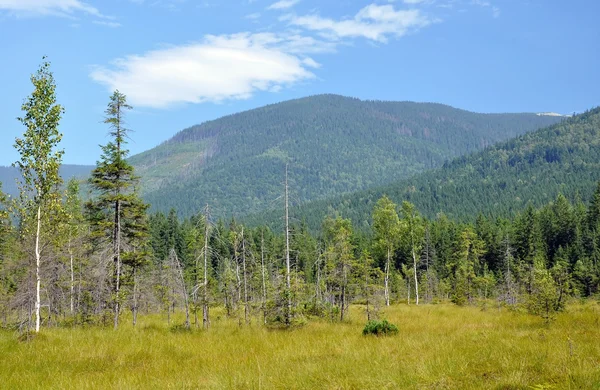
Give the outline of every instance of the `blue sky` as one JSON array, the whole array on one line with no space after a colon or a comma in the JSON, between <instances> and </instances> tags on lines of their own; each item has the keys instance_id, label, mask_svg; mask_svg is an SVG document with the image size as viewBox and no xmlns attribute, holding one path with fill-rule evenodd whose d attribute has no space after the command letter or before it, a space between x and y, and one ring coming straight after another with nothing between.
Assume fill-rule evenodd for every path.
<instances>
[{"instance_id":1,"label":"blue sky","mask_svg":"<svg viewBox=\"0 0 600 390\"><path fill-rule=\"evenodd\" d=\"M369 1L347 0L101 0L0 0L0 48L2 55L0 78L0 165L9 165L19 157L11 146L24 129L16 120L23 100L31 91L30 74L36 71L44 54L49 57L56 80L58 99L67 111L61 123L66 163L94 164L100 153L99 144L107 143L107 129L101 120L110 94L116 87L127 95L134 109L128 116L128 125L134 132L129 147L132 153L142 152L164 141L183 128L232 113L298 97L323 93L335 93L367 99L431 101L479 112L578 112L600 104L600 23L600 2L593 0L375 0Z\"/></svg>"}]
</instances>

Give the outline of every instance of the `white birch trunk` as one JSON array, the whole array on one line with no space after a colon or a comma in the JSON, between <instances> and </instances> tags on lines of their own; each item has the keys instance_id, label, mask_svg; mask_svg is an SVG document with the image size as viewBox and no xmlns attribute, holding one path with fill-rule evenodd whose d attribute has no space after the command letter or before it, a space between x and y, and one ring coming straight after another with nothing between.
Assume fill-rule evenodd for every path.
<instances>
[{"instance_id":1,"label":"white birch trunk","mask_svg":"<svg viewBox=\"0 0 600 390\"><path fill-rule=\"evenodd\" d=\"M72 252L71 247L71 243L69 242L70 264L71 283L70 288L70 311L72 315L74 312L74 289L75 285L74 276L74 261Z\"/></svg>"},{"instance_id":2,"label":"white birch trunk","mask_svg":"<svg viewBox=\"0 0 600 390\"><path fill-rule=\"evenodd\" d=\"M210 325L209 316L208 293L208 237L209 230L208 213L208 204L206 205L205 220L205 231L204 254L204 279L203 302L203 325L204 329L208 329Z\"/></svg>"},{"instance_id":3,"label":"white birch trunk","mask_svg":"<svg viewBox=\"0 0 600 390\"><path fill-rule=\"evenodd\" d=\"M416 301L416 305L419 305L419 292L418 287L417 268L417 263L416 254L414 250L412 248L413 264L414 277L415 289Z\"/></svg>"},{"instance_id":4,"label":"white birch trunk","mask_svg":"<svg viewBox=\"0 0 600 390\"><path fill-rule=\"evenodd\" d=\"M37 212L37 221L36 236L35 245L36 267L36 290L35 313L35 332L39 332L41 319L40 318L40 311L41 303L40 294L41 284L40 267L41 263L40 254L40 242L41 220L41 206L38 205Z\"/></svg>"},{"instance_id":5,"label":"white birch trunk","mask_svg":"<svg viewBox=\"0 0 600 390\"><path fill-rule=\"evenodd\" d=\"M389 282L390 264L390 249L388 246L387 255L387 256L385 268L384 291L385 300L386 306L390 306Z\"/></svg>"}]
</instances>

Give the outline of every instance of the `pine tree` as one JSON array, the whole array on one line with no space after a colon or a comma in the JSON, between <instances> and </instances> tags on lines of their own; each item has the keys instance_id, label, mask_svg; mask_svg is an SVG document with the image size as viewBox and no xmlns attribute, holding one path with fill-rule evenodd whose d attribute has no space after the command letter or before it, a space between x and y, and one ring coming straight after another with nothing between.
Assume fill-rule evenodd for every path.
<instances>
[{"instance_id":1,"label":"pine tree","mask_svg":"<svg viewBox=\"0 0 600 390\"><path fill-rule=\"evenodd\" d=\"M452 270L454 285L453 302L459 305L463 305L468 302L472 303L474 286L476 279L476 270L479 265L480 259L485 252L485 244L477 235L471 226L467 226L463 230L460 235L454 259L446 265Z\"/></svg>"},{"instance_id":2,"label":"pine tree","mask_svg":"<svg viewBox=\"0 0 600 390\"><path fill-rule=\"evenodd\" d=\"M135 189L139 179L134 173L134 168L126 160L129 151L125 148L129 131L125 126L124 116L126 111L132 108L126 101L126 96L116 90L111 97L107 108L104 123L108 124L111 129L109 133L112 140L102 148L101 160L97 163L97 167L92 172L89 182L91 186L97 193L97 197L86 204L87 213L96 243L109 242L111 246L114 266L113 273L113 290L114 328L118 327L120 307L123 298L121 294L121 280L123 273L123 253L132 249L128 242L136 235L136 231L144 226L144 215L147 208L140 199Z\"/></svg>"}]
</instances>

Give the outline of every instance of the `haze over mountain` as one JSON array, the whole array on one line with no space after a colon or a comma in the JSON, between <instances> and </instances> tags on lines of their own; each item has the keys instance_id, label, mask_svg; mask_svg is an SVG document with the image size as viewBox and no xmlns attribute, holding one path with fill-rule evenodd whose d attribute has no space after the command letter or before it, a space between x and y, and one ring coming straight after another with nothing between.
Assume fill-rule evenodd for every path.
<instances>
[{"instance_id":1,"label":"haze over mountain","mask_svg":"<svg viewBox=\"0 0 600 390\"><path fill-rule=\"evenodd\" d=\"M587 202L600 179L600 106L554 125L520 136L471 155L459 157L437 169L422 173L411 178L384 186L302 205L292 210L292 215L297 219L306 221L312 228L319 228L325 215L338 213L346 218L351 218L357 226L364 228L371 223L371 215L375 202L385 194L398 203L407 200L415 204L418 209L427 216L432 217L441 212L458 219L472 219L479 213L495 216L512 215L524 209L530 201L536 207L554 200L559 193L574 199L579 196ZM281 210L250 216L247 221L253 223L267 222L276 226L281 220Z\"/></svg>"},{"instance_id":2,"label":"haze over mountain","mask_svg":"<svg viewBox=\"0 0 600 390\"><path fill-rule=\"evenodd\" d=\"M319 95L284 102L228 116L183 130L156 148L132 157L131 162L142 177L142 194L155 210L175 208L183 215L195 214L208 202L218 215L244 215L270 208L282 192L285 164L289 164L290 183L299 202L323 198L393 182L441 165L452 158L482 149L497 142L560 121L558 117L529 114L483 114L468 112L440 104L426 103L367 101L335 95Z\"/></svg>"},{"instance_id":3,"label":"haze over mountain","mask_svg":"<svg viewBox=\"0 0 600 390\"><path fill-rule=\"evenodd\" d=\"M2 191L11 196L16 197L20 193L15 179L20 179L21 176L17 168L10 166L0 166L0 183L2 183ZM74 177L81 180L86 180L89 174L94 167L87 165L83 165L63 164L60 168L60 174L65 182Z\"/></svg>"}]
</instances>

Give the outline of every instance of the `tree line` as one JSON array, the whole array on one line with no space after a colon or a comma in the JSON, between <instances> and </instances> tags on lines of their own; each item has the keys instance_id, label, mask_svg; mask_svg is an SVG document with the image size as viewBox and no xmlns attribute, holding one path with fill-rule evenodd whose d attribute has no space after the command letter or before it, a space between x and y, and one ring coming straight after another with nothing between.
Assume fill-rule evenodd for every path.
<instances>
[{"instance_id":1,"label":"tree line","mask_svg":"<svg viewBox=\"0 0 600 390\"><path fill-rule=\"evenodd\" d=\"M58 172L62 156L58 126L64 108L56 103L54 79L46 61L31 79L35 89L22 106L24 115L19 120L27 129L14 143L22 158L15 163L23 175L20 198L11 200L0 191L0 316L3 327L39 331L42 326L64 326L100 324L117 328L123 311L130 311L134 326L139 313L163 313L169 323L175 310L185 312L184 327L211 327L211 308L222 307L227 315L237 319L241 325L253 323L286 327L301 324L313 315L344 322L351 304L364 304L366 319L377 318L387 305L399 302L415 305L451 301L458 305L482 303L518 308L522 307L549 320L572 297L589 297L597 294L600 281L600 184L588 205L578 198L573 203L562 195L539 209L530 205L513 219L479 216L473 224L455 221L442 214L427 219L407 200L398 205L383 195L371 210L371 230L355 229L350 219L337 215L324 217L320 231L311 231L305 223L289 223L287 172L284 193L285 230L276 232L266 226L248 227L235 220L212 219L210 205L188 218L179 219L176 212L148 214L148 206L139 197L138 177L127 160L125 114L130 108L123 94L115 90L109 101L104 122L110 127L110 142L102 148L102 155L88 182L92 192L87 202L80 195L80 183L71 179L65 187Z\"/></svg>"}]
</instances>

